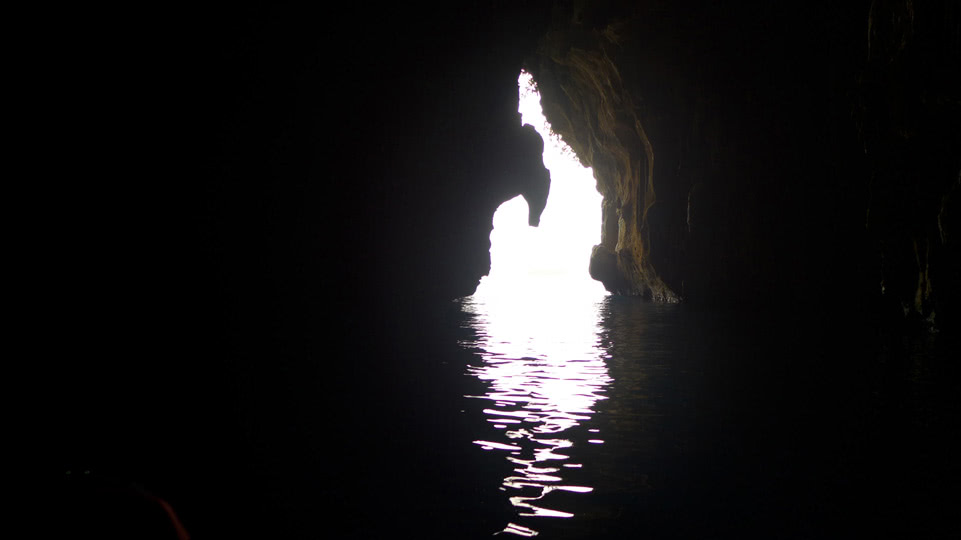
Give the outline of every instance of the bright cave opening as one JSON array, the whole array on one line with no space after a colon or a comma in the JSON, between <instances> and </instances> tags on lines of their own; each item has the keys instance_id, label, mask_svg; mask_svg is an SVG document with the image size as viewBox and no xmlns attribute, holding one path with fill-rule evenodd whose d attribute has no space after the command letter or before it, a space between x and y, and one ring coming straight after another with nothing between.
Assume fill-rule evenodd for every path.
<instances>
[{"instance_id":1,"label":"bright cave opening","mask_svg":"<svg viewBox=\"0 0 961 540\"><path fill-rule=\"evenodd\" d=\"M551 175L550 193L538 227L529 227L527 202L521 195L504 203L494 213L490 247L491 267L489 275L482 278L474 297L491 300L499 297L520 300L542 293L587 299L599 299L607 294L602 284L589 276L588 268L592 247L600 243L602 197L597 191L592 169L583 167L568 146L554 134L541 109L540 96L531 75L523 70L518 78L520 122L532 125L545 141L543 160Z\"/></svg>"},{"instance_id":2,"label":"bright cave opening","mask_svg":"<svg viewBox=\"0 0 961 540\"><path fill-rule=\"evenodd\" d=\"M538 227L529 226L527 201L521 195L502 204L494 214L491 238L491 271L480 283L474 295L461 300L475 338L462 343L478 354L480 361L467 365L467 374L483 382L484 391L464 396L480 402L483 421L471 441L483 451L500 454L511 464L500 488L516 512L500 532L521 537L536 537L547 521L574 517L570 497L586 497L595 489L578 471L592 466L587 448L605 444L606 434L592 421L599 402L607 399L608 388L613 380L607 368L608 353L602 338L602 319L608 303L603 285L589 277L591 248L600 243L602 196L597 192L592 170L581 166L571 149L553 135L540 107L540 98L529 74L522 72L519 79L521 122L533 125L545 142L543 160L551 175L550 193Z\"/></svg>"}]
</instances>

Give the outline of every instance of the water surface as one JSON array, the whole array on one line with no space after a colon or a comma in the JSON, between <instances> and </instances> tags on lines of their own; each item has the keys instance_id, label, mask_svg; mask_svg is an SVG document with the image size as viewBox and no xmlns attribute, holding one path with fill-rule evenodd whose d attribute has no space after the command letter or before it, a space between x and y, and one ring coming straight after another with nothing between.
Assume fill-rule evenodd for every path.
<instances>
[{"instance_id":1,"label":"water surface","mask_svg":"<svg viewBox=\"0 0 961 540\"><path fill-rule=\"evenodd\" d=\"M499 488L516 509L518 521L531 521L525 518L570 518L575 514L563 508L565 500L555 494L590 493L594 487L574 482L569 470L583 468L585 464L578 460L581 445L604 443L598 428L591 423L598 401L607 399L606 391L612 380L607 368L607 354L601 342L600 327L604 296L588 293L555 300L535 287L507 296L480 293L462 300L462 308L470 316L465 324L476 333L475 339L463 341L462 345L478 352L480 362L467 366L467 374L485 382L487 391L483 394L464 396L485 403L482 412L489 427L474 441L482 450L500 452L513 467ZM535 536L538 530L513 521L505 525L504 532L524 536Z\"/></svg>"},{"instance_id":2,"label":"water surface","mask_svg":"<svg viewBox=\"0 0 961 540\"><path fill-rule=\"evenodd\" d=\"M787 538L838 537L865 531L930 531L944 526L943 519L925 522L920 516L936 514L945 504L916 472L927 467L908 457L919 421L903 411L885 418L879 411L889 408L878 395L877 347L865 345L859 332L784 313L746 315L734 310L694 310L684 306L650 304L639 299L585 294L560 299L546 288L503 297L479 295L461 300L460 346L473 353L461 374L479 384L462 396L473 454L465 457L487 472L480 492L509 506L496 525L471 533L564 538Z\"/></svg>"}]
</instances>

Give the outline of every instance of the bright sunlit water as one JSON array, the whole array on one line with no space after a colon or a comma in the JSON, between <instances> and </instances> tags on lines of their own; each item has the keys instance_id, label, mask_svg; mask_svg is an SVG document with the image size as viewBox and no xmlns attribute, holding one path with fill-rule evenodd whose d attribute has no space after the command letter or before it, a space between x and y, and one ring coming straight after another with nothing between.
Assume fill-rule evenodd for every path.
<instances>
[{"instance_id":1,"label":"bright sunlit water","mask_svg":"<svg viewBox=\"0 0 961 540\"><path fill-rule=\"evenodd\" d=\"M596 191L592 171L580 165L569 148L552 135L540 108L539 97L527 72L519 78L521 121L533 125L545 141L544 163L551 170L552 184L547 204L538 228L528 227L528 208L522 196L503 204L495 214L491 243L491 274L483 278L476 293L463 301L463 308L474 316L475 341L463 344L479 351L484 364L468 367L468 374L487 383L487 394L466 397L485 401L483 412L492 429L491 436L473 441L482 450L502 453L512 465L511 474L503 479L501 488L520 518L571 518L575 514L556 507L551 493L591 493L593 487L568 481L564 472L585 467L571 452L574 445L603 444L603 435L589 425L597 402L606 399L605 389L611 381L599 335L599 306L606 293L602 285L589 277L587 269L592 246L600 242L601 197ZM539 530L511 521L501 532L522 536L536 536ZM582 435L575 441L575 430Z\"/></svg>"},{"instance_id":2,"label":"bright sunlit water","mask_svg":"<svg viewBox=\"0 0 961 540\"><path fill-rule=\"evenodd\" d=\"M463 308L474 316L472 326L477 339L463 344L478 351L483 364L468 366L468 374L486 383L486 394L466 396L484 402L483 413L491 428L473 442L484 450L502 453L513 466L511 474L503 479L501 488L521 518L569 518L575 514L552 504L552 492L590 493L593 487L569 481L565 472L586 466L572 454L575 445L603 444L603 436L591 423L597 401L606 399L606 388L611 381L599 335L599 306L591 297L576 296L565 301L550 301L549 291L545 290L514 298L501 296L463 299ZM533 536L537 529L510 522L503 531L523 536Z\"/></svg>"},{"instance_id":3,"label":"bright sunlit water","mask_svg":"<svg viewBox=\"0 0 961 540\"><path fill-rule=\"evenodd\" d=\"M878 363L870 346L864 349L852 327L824 326L820 320L779 313L700 311L680 305L663 305L610 295L596 301L575 295L566 300L527 290L524 300L463 298L460 345L472 354L457 370L471 389L461 394L463 462L479 470L463 514L491 516L484 509L505 508L495 517L475 524L470 531L478 539L492 534L544 538L856 538L863 529L875 531L873 537L954 537L916 533L943 530L946 521L924 516L948 516L949 499L938 494L958 451L930 412L950 390L934 389L933 380L918 374L918 383L902 383L900 362ZM886 397L876 393L885 376L896 388ZM939 456L916 457L919 448L945 448ZM924 447L917 442L930 439L938 442Z\"/></svg>"}]
</instances>

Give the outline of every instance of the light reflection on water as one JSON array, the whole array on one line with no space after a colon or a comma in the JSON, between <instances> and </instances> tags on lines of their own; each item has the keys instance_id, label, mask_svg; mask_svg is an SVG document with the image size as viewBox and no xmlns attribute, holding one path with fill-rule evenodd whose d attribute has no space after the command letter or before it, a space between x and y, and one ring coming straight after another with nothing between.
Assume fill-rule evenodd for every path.
<instances>
[{"instance_id":1,"label":"light reflection on water","mask_svg":"<svg viewBox=\"0 0 961 540\"><path fill-rule=\"evenodd\" d=\"M466 398L486 400L488 404L483 410L486 422L493 428L473 442L484 450L502 452L512 465L512 474L503 479L501 489L505 491L520 518L570 518L575 514L553 506L550 494L555 492L588 493L593 487L566 483L564 477L565 469L581 469L585 464L576 461L575 449L578 445L603 444L603 433L588 428L596 402L605 399L605 391L612 381L606 363L606 354L599 337L600 307L604 297L595 289L559 297L556 291L565 290L562 284L543 278L499 296L493 287L481 286L476 294L461 301L477 340L461 344L478 351L483 364L468 366L467 374L486 382L487 393ZM523 536L535 536L537 530L510 522L502 532Z\"/></svg>"}]
</instances>

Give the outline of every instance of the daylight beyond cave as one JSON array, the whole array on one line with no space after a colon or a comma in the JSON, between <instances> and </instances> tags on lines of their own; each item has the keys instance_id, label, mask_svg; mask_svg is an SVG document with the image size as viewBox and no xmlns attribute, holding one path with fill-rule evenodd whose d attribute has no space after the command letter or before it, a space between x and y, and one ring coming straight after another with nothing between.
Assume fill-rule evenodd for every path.
<instances>
[{"instance_id":1,"label":"daylight beyond cave","mask_svg":"<svg viewBox=\"0 0 961 540\"><path fill-rule=\"evenodd\" d=\"M588 266L592 247L600 242L601 196L596 189L592 169L581 166L569 147L554 134L541 110L539 94L530 74L522 72L518 78L520 122L532 125L545 141L544 164L551 172L551 185L549 198L538 227L528 226L528 206L523 197L518 196L502 204L493 217L494 229L491 234L491 272L481 280L476 295L481 296L502 296L517 297L523 293L548 287L555 290L560 287L571 294L599 297L605 294L603 285L589 277Z\"/></svg>"}]
</instances>

